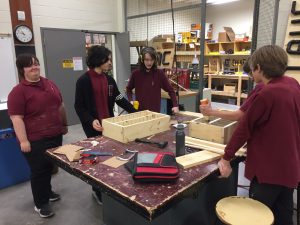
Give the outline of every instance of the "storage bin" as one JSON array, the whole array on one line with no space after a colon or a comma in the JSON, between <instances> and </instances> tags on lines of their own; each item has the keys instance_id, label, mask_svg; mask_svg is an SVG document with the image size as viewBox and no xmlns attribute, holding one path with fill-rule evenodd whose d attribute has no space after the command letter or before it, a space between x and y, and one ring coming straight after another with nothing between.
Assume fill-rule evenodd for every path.
<instances>
[{"instance_id":1,"label":"storage bin","mask_svg":"<svg viewBox=\"0 0 300 225\"><path fill-rule=\"evenodd\" d=\"M0 130L0 189L16 184L26 181L30 179L30 170L26 160L20 149L19 145L17 142L13 128L6 129Z\"/></svg>"}]
</instances>

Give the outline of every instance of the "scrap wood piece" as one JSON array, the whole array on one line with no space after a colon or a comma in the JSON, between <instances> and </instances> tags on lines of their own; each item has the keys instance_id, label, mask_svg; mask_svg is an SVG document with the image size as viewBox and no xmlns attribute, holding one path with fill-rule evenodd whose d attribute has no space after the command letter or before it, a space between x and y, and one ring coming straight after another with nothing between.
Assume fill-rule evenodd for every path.
<instances>
[{"instance_id":1,"label":"scrap wood piece","mask_svg":"<svg viewBox=\"0 0 300 225\"><path fill-rule=\"evenodd\" d=\"M117 158L115 155L114 157L110 157L112 158L106 160L103 162L102 163L102 164L115 168L117 168L122 165L128 162L129 161L124 161L117 159Z\"/></svg>"},{"instance_id":2,"label":"scrap wood piece","mask_svg":"<svg viewBox=\"0 0 300 225\"><path fill-rule=\"evenodd\" d=\"M186 169L203 164L209 162L216 160L221 158L221 155L217 153L214 153L209 151L203 150L203 151L192 153L178 157L176 157L176 160L179 165L184 169Z\"/></svg>"},{"instance_id":3,"label":"scrap wood piece","mask_svg":"<svg viewBox=\"0 0 300 225\"><path fill-rule=\"evenodd\" d=\"M80 152L79 150L83 148L80 146L69 144L66 145L64 145L56 149L53 153L66 155L67 159L71 162L79 160L80 156Z\"/></svg>"},{"instance_id":4,"label":"scrap wood piece","mask_svg":"<svg viewBox=\"0 0 300 225\"><path fill-rule=\"evenodd\" d=\"M219 152L219 154L224 154L224 150L226 146L227 145L212 142L200 139L187 136L185 138L186 143L195 146L193 147L198 146L201 150L204 146L206 151ZM240 148L236 153L235 155L238 156L246 156L246 149L244 148Z\"/></svg>"}]
</instances>

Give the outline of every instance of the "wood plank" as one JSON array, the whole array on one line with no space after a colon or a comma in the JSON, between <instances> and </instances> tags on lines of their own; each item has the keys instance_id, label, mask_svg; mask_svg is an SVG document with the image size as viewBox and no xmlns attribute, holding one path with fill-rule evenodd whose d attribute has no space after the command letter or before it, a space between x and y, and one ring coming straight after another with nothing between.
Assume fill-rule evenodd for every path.
<instances>
[{"instance_id":1,"label":"wood plank","mask_svg":"<svg viewBox=\"0 0 300 225\"><path fill-rule=\"evenodd\" d=\"M209 162L216 160L222 157L220 156L222 155L215 153L204 150L202 151L193 153L178 157L176 157L176 160L179 165L184 169L186 169Z\"/></svg>"},{"instance_id":2,"label":"wood plank","mask_svg":"<svg viewBox=\"0 0 300 225\"><path fill-rule=\"evenodd\" d=\"M220 154L224 154L224 150L226 146L226 145L221 144L195 138L187 136L185 137L186 145L188 146L203 149L214 152L218 152ZM236 153L235 155L238 156L246 156L246 148L240 148Z\"/></svg>"}]
</instances>

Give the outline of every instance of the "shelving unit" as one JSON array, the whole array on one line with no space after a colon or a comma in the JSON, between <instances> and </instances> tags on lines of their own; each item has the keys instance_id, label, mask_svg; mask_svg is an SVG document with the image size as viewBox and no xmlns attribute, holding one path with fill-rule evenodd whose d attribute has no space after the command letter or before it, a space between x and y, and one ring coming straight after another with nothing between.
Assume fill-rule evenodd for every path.
<instances>
[{"instance_id":1,"label":"shelving unit","mask_svg":"<svg viewBox=\"0 0 300 225\"><path fill-rule=\"evenodd\" d=\"M236 85L236 90L230 92L222 91L216 91L212 90L212 95L218 96L231 97L238 99L236 102L238 106L240 106L243 98L247 98L247 94L242 94L242 81L245 80L245 81L250 80L248 76L242 74L242 68L244 63L250 54L251 42L219 42L213 43L207 42L205 45L205 56L208 57L209 72L208 77L208 87L212 88L213 79L223 79L225 84L225 80L230 80L234 82L229 82L233 85Z\"/></svg>"},{"instance_id":2,"label":"shelving unit","mask_svg":"<svg viewBox=\"0 0 300 225\"><path fill-rule=\"evenodd\" d=\"M231 97L237 98L237 105L239 106L241 105L241 101L243 98L247 98L248 95L241 92L242 88L242 81L245 80L249 80L249 76L245 75L225 75L211 74L207 74L208 76L208 88L211 88L212 90L212 95L222 96ZM212 89L212 85L213 79L217 79L236 80L237 82L237 90L233 92L220 91L216 91Z\"/></svg>"}]
</instances>

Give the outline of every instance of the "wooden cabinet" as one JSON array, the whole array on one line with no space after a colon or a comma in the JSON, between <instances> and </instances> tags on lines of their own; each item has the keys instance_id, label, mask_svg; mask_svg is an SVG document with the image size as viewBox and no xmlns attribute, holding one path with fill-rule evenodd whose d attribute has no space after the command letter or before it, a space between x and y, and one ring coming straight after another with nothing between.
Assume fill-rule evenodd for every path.
<instances>
[{"instance_id":1,"label":"wooden cabinet","mask_svg":"<svg viewBox=\"0 0 300 225\"><path fill-rule=\"evenodd\" d=\"M249 95L242 93L242 82L245 81L249 80L249 76L245 75L222 75L212 74L208 74L208 87L212 89L212 96L222 96L236 98L236 102L238 106L240 106L243 98L244 100ZM223 81L232 81L231 84L236 84L236 86L235 90L214 90L212 87L212 83L214 79L222 79ZM223 83L226 84L225 82Z\"/></svg>"},{"instance_id":2,"label":"wooden cabinet","mask_svg":"<svg viewBox=\"0 0 300 225\"><path fill-rule=\"evenodd\" d=\"M225 42L211 43L207 42L205 45L205 56L207 57L209 74L208 75L208 87L212 89L212 95L236 98L236 103L239 107L241 105L242 99L247 97L247 94L242 94L242 89L243 81L248 81L249 77L243 74L243 66L250 54L251 48L251 42ZM219 82L217 83L221 84L223 91L219 86L218 90L214 90L213 84ZM228 84L228 86L225 85Z\"/></svg>"}]
</instances>

